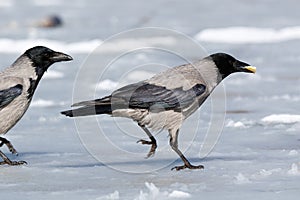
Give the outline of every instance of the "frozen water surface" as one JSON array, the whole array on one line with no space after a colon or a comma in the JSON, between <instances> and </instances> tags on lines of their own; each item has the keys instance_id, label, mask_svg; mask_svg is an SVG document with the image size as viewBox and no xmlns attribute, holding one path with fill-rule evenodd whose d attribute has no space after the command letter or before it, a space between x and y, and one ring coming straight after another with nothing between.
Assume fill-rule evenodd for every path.
<instances>
[{"instance_id":1,"label":"frozen water surface","mask_svg":"<svg viewBox=\"0 0 300 200\"><path fill-rule=\"evenodd\" d=\"M231 199L298 199L300 194L300 135L299 105L300 101L299 6L298 1L242 1L232 0L221 2L215 0L195 1L99 1L24 1L0 0L0 63L2 68L11 64L20 53L33 45L46 45L54 49L68 53L74 57L74 61L67 63L58 63L51 67L39 86L29 110L23 118L5 137L11 141L19 152L19 156L10 155L5 147L0 148L13 160L26 160L28 165L14 167L0 166L0 185L1 199L92 199L96 200L103 199ZM58 113L73 104L72 96L77 73L90 52L112 35L132 28L149 27L147 26L169 28L186 34L201 44L209 54L216 52L226 52L257 67L257 74L234 74L224 81L226 92L226 114L222 134L212 152L206 157L201 159L200 150L211 116L211 99L183 125L178 143L192 163L205 165L205 170L170 171L170 168L181 163L176 154L170 149L166 132L155 133L159 144L155 157L144 159L149 147L135 143L138 139L147 137L142 130L128 119L113 119L107 116L96 117L109 142L94 141L93 146L104 150L100 156L105 162L97 160L86 149L81 139L84 133L78 134L74 120L63 117ZM166 67L184 63L182 60L164 53L154 53L150 51L138 51L115 62L99 82L89 86L99 97L108 94L119 85L140 80L160 71ZM121 50L129 50L140 45L150 46L159 44L171 47L178 45L176 39L168 35L156 36L150 35L118 41L101 53L108 56ZM34 27L35 22L43 17L56 13L62 17L64 24L61 28L45 29ZM87 134L100 134L100 130L88 129L93 118L86 118L83 122L87 125ZM99 60L91 61L95 74L100 67ZM159 63L164 65L158 68L142 65L146 63ZM113 145L122 150L123 154L114 154ZM187 47L183 46L193 59L198 58ZM219 97L216 102L224 103L224 97ZM123 155L136 153L134 158ZM82 100L86 100L87 96L82 96Z\"/></svg>"}]
</instances>

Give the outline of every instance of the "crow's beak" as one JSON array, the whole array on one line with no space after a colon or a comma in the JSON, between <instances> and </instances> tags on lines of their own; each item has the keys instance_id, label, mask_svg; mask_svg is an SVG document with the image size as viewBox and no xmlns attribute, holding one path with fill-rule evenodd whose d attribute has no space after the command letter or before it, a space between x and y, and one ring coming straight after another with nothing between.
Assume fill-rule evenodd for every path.
<instances>
[{"instance_id":1,"label":"crow's beak","mask_svg":"<svg viewBox=\"0 0 300 200\"><path fill-rule=\"evenodd\" d=\"M252 73L256 73L256 67L250 66L251 65L242 67L243 71L245 72Z\"/></svg>"},{"instance_id":2,"label":"crow's beak","mask_svg":"<svg viewBox=\"0 0 300 200\"><path fill-rule=\"evenodd\" d=\"M69 55L59 52L54 52L51 58L52 61L54 62L69 61L73 60L73 58Z\"/></svg>"}]
</instances>

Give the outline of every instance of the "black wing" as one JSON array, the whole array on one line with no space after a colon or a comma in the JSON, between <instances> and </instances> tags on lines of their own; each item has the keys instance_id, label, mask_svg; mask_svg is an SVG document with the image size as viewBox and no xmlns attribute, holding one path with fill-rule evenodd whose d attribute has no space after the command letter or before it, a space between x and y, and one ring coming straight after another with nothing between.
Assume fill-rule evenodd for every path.
<instances>
[{"instance_id":1,"label":"black wing","mask_svg":"<svg viewBox=\"0 0 300 200\"><path fill-rule=\"evenodd\" d=\"M117 108L120 106L128 105L129 108L151 109L160 110L179 110L192 104L196 99L198 97L204 93L206 89L206 86L202 84L197 84L188 90L183 90L183 88L168 89L162 86L158 86L156 85L143 82L139 82L141 83L132 84L119 89L114 92L111 97L111 102L112 106Z\"/></svg>"},{"instance_id":2,"label":"black wing","mask_svg":"<svg viewBox=\"0 0 300 200\"><path fill-rule=\"evenodd\" d=\"M206 89L206 86L202 84L198 84L194 85L191 89L187 90L183 90L183 88L168 89L165 87L147 83L143 82L139 82L137 83L128 85L121 88L115 91L109 96L102 98L94 100L80 102L72 105L73 106L97 106L95 107L111 106L111 110L120 109L132 108L145 109L151 109L152 111L169 110L181 111L181 109L186 107L192 104L196 99L198 97L204 93ZM203 102L198 101L199 104Z\"/></svg>"},{"instance_id":3,"label":"black wing","mask_svg":"<svg viewBox=\"0 0 300 200\"><path fill-rule=\"evenodd\" d=\"M0 91L0 109L6 106L10 103L17 97L22 93L23 87L21 84L18 84L14 86L7 89L3 90Z\"/></svg>"}]
</instances>

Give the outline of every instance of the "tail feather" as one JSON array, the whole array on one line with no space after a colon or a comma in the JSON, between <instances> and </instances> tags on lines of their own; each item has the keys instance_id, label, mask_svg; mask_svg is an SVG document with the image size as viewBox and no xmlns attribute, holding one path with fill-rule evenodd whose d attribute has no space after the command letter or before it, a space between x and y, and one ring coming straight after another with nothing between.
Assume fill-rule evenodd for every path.
<instances>
[{"instance_id":1,"label":"tail feather","mask_svg":"<svg viewBox=\"0 0 300 200\"><path fill-rule=\"evenodd\" d=\"M79 102L72 105L71 106L71 107L86 106L93 106L97 105L110 104L111 100L111 96L107 96L100 99L92 100L91 100Z\"/></svg>"},{"instance_id":2,"label":"tail feather","mask_svg":"<svg viewBox=\"0 0 300 200\"><path fill-rule=\"evenodd\" d=\"M99 105L95 106L86 106L79 108L71 110L62 111L61 114L65 115L69 117L87 116L91 115L102 114L111 114L112 112L111 105Z\"/></svg>"}]
</instances>

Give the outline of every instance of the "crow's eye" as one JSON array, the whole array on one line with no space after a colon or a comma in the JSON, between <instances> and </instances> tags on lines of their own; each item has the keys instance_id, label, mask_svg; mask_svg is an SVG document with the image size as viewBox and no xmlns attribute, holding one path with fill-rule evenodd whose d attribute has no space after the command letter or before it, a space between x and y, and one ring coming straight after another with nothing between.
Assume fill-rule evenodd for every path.
<instances>
[{"instance_id":1,"label":"crow's eye","mask_svg":"<svg viewBox=\"0 0 300 200\"><path fill-rule=\"evenodd\" d=\"M44 56L45 57L50 57L50 54L49 53L45 53Z\"/></svg>"}]
</instances>

